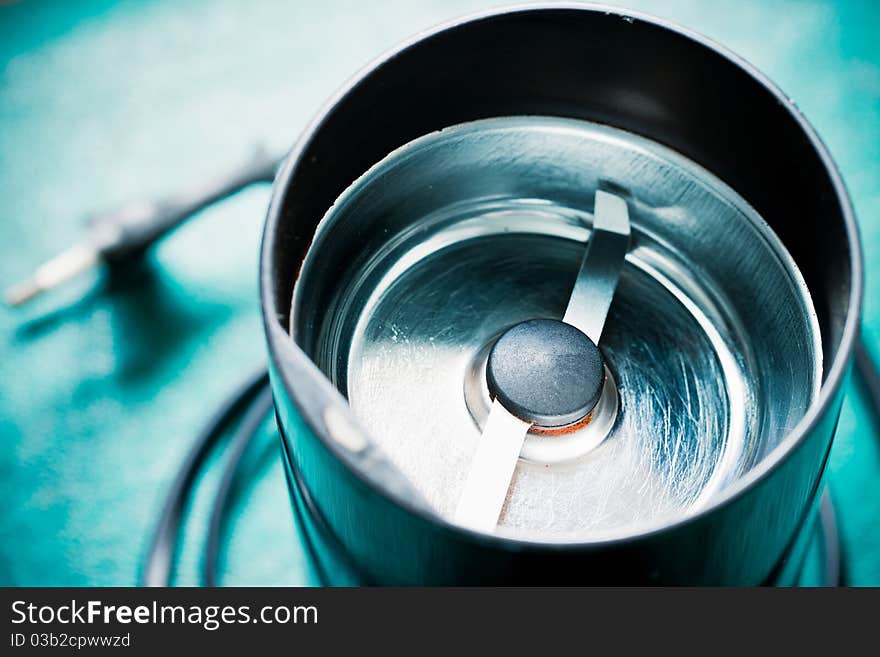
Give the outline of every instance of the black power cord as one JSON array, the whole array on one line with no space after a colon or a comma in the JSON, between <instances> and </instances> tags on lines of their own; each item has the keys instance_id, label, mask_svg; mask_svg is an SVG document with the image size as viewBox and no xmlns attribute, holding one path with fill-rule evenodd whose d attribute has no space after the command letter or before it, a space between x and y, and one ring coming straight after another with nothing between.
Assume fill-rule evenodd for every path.
<instances>
[{"instance_id":1,"label":"black power cord","mask_svg":"<svg viewBox=\"0 0 880 657\"><path fill-rule=\"evenodd\" d=\"M845 564L840 543L840 535L834 503L829 489L827 485L820 500L819 515L819 523L820 543L823 562L823 586L832 587L837 587L845 584L844 569Z\"/></svg>"},{"instance_id":2,"label":"black power cord","mask_svg":"<svg viewBox=\"0 0 880 657\"><path fill-rule=\"evenodd\" d=\"M869 406L874 414L876 423L876 428L880 433L880 371L876 361L872 356L864 336L864 332L862 332L856 345L854 358L856 371L866 393L868 397Z\"/></svg>"},{"instance_id":3,"label":"black power cord","mask_svg":"<svg viewBox=\"0 0 880 657\"><path fill-rule=\"evenodd\" d=\"M230 453L213 503L203 565L203 581L205 586L212 587L217 586L217 567L219 559L222 535L228 508L231 504L231 494L241 463L249 445L253 440L273 406L271 390L267 386L253 401L237 429L229 447Z\"/></svg>"},{"instance_id":4,"label":"black power cord","mask_svg":"<svg viewBox=\"0 0 880 657\"><path fill-rule=\"evenodd\" d=\"M198 474L207 458L226 430L234 421L268 385L268 374L265 369L250 377L232 396L227 399L206 425L192 446L170 487L148 550L141 581L143 586L166 586L170 584L183 514L195 485Z\"/></svg>"},{"instance_id":5,"label":"black power cord","mask_svg":"<svg viewBox=\"0 0 880 657\"><path fill-rule=\"evenodd\" d=\"M156 242L180 226L204 208L224 199L253 184L272 182L279 163L278 159L260 148L245 165L215 180L206 181L180 193L160 200L129 203L89 218L86 239L39 267L31 276L6 290L5 301L9 306L19 306L39 295L62 284L86 270L104 264L123 265L137 259Z\"/></svg>"}]
</instances>

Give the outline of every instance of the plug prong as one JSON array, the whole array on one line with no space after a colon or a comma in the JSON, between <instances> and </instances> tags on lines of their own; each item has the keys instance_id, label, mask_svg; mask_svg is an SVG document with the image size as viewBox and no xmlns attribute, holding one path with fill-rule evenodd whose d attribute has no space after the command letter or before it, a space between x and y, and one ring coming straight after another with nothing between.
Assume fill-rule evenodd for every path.
<instances>
[{"instance_id":1,"label":"plug prong","mask_svg":"<svg viewBox=\"0 0 880 657\"><path fill-rule=\"evenodd\" d=\"M99 253L94 247L84 242L75 246L61 253L43 264L28 278L6 289L4 296L5 303L10 306L15 307L22 305L37 296L64 283L87 270L96 266L100 261Z\"/></svg>"}]
</instances>

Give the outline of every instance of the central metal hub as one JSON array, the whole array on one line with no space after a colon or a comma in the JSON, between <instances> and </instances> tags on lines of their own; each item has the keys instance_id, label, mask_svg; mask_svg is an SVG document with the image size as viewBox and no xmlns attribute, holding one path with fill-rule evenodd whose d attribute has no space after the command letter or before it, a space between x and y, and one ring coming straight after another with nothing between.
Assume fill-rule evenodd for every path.
<instances>
[{"instance_id":1,"label":"central metal hub","mask_svg":"<svg viewBox=\"0 0 880 657\"><path fill-rule=\"evenodd\" d=\"M584 418L593 410L601 396L605 377L604 363L600 351L591 339L575 326L553 319L534 319L515 325L502 334L490 351L486 373L490 396L498 400L509 412L522 420L544 427L558 427L572 424Z\"/></svg>"}]
</instances>

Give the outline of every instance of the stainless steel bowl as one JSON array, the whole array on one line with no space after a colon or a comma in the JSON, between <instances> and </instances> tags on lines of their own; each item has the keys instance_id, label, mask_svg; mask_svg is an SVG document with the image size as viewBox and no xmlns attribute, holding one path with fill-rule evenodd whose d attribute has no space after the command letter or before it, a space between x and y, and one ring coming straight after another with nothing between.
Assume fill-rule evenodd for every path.
<instances>
[{"instance_id":1,"label":"stainless steel bowl","mask_svg":"<svg viewBox=\"0 0 880 657\"><path fill-rule=\"evenodd\" d=\"M505 10L445 27L393 52L348 86L312 124L279 175L264 239L261 282L276 404L294 500L331 541L357 581L404 583L461 582L605 582L758 583L779 578L794 557L793 545L813 506L839 409L841 386L859 313L861 274L855 225L845 192L824 148L787 99L741 61L697 36L643 16L622 16L604 8L553 8ZM594 193L601 188L627 200L634 235L600 346L612 381L606 421L561 435L528 435L497 532L472 532L450 518L489 407L484 370L487 350L503 329L529 317L560 317L591 231Z\"/></svg>"},{"instance_id":2,"label":"stainless steel bowl","mask_svg":"<svg viewBox=\"0 0 880 657\"><path fill-rule=\"evenodd\" d=\"M336 202L319 225L294 289L290 334L349 401L354 412L381 450L441 516L452 516L491 404L484 374L487 349L506 328L530 318L562 318L589 234L593 196L603 186L627 197L633 224L632 244L601 343L615 385L607 386L616 398L607 428L596 422L558 436L534 431L526 441L499 527L507 535L539 541L579 541L628 536L695 513L764 458L803 417L818 392L821 378L821 342L810 296L793 260L766 224L746 202L716 177L670 150L633 134L592 123L552 117L491 118L443 129L402 146L359 178ZM356 258L346 258L346 244L360 244Z\"/></svg>"}]
</instances>

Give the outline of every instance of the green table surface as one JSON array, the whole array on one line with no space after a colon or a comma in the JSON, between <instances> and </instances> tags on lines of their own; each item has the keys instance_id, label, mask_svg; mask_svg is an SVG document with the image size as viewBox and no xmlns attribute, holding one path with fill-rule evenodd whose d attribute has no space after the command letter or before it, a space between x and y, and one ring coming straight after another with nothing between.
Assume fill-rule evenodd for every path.
<instances>
[{"instance_id":1,"label":"green table surface","mask_svg":"<svg viewBox=\"0 0 880 657\"><path fill-rule=\"evenodd\" d=\"M258 141L280 151L289 146L326 98L355 71L395 42L432 25L490 5L473 1L291 2L212 0L135 2L27 0L0 4L0 285L9 284L79 238L86 213L134 198L155 196L224 172L246 158ZM147 542L168 484L197 431L222 399L265 360L256 284L258 240L270 190L254 187L203 213L158 247L144 266L115 281L91 276L21 311L0 310L0 585L131 585L137 581ZM848 184L860 220L867 266L865 327L875 353L880 353L880 148L880 2L761 1L633 2L623 4L682 23L727 45L760 68L794 100L826 141ZM297 539L273 430L267 425L246 465L248 483L239 490L222 561L224 584L311 584L306 557ZM837 501L850 582L880 585L880 442L877 427L857 385L851 381L830 463L830 482ZM175 582L197 584L210 500L219 476L217 459L201 481L189 516Z\"/></svg>"}]
</instances>

